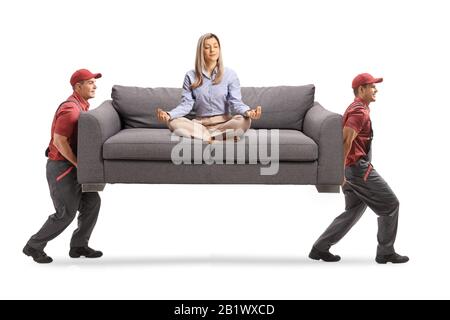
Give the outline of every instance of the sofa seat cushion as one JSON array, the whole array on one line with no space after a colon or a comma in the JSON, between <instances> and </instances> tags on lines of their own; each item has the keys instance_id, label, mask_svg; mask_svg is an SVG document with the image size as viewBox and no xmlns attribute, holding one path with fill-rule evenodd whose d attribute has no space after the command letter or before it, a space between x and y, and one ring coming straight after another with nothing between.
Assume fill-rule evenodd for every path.
<instances>
[{"instance_id":1,"label":"sofa seat cushion","mask_svg":"<svg viewBox=\"0 0 450 320\"><path fill-rule=\"evenodd\" d=\"M136 129L125 129L105 141L103 148L103 158L110 160L133 160L170 161L173 148L180 142L171 140L172 133L167 129L150 129L138 128ZM279 130L279 161L316 161L318 158L318 148L315 142L300 131L296 130ZM258 146L260 141L268 141L267 150L262 153L263 156L267 154L273 157L271 153L271 136L276 132L269 130L261 130L249 129L239 142L234 143L235 151L233 155L235 160L242 158L242 154L236 149L245 144L245 159L247 163L250 157L249 153L252 146ZM225 159L225 152L226 144L222 143L213 144L213 148L223 147L223 159ZM258 161L260 152L258 147L251 149L259 151L251 154L257 154ZM191 154L193 160L195 148L192 143ZM202 143L203 151L209 144ZM265 131L267 134L267 139L261 136ZM177 136L177 140L181 140Z\"/></svg>"}]
</instances>

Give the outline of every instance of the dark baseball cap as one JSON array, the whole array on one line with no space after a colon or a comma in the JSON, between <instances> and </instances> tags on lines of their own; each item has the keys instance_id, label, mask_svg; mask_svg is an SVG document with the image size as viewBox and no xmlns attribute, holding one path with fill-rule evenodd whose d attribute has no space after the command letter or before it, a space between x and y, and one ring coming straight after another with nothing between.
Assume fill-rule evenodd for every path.
<instances>
[{"instance_id":1,"label":"dark baseball cap","mask_svg":"<svg viewBox=\"0 0 450 320\"><path fill-rule=\"evenodd\" d=\"M76 83L94 78L97 79L102 77L102 74L100 73L93 73L86 69L80 69L76 71L75 71L71 77L70 82L70 83L73 87Z\"/></svg>"},{"instance_id":2,"label":"dark baseball cap","mask_svg":"<svg viewBox=\"0 0 450 320\"><path fill-rule=\"evenodd\" d=\"M379 83L383 81L383 78L375 78L371 75L367 73L363 73L358 75L353 79L352 84L352 88L354 89L359 87L360 86L368 84Z\"/></svg>"}]
</instances>

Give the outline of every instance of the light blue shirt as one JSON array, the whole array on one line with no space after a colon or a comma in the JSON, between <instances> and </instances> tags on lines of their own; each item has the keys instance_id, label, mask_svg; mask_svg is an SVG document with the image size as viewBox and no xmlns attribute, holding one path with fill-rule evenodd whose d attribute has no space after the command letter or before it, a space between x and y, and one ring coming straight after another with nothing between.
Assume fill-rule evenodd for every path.
<instances>
[{"instance_id":1,"label":"light blue shirt","mask_svg":"<svg viewBox=\"0 0 450 320\"><path fill-rule=\"evenodd\" d=\"M213 85L213 81L216 77L217 69L215 69L210 77L203 72L203 82L201 86L191 91L191 86L195 81L195 71L191 70L186 74L183 85L183 89L181 103L169 112L171 119L180 118L194 111L197 117L202 117L227 114L239 114L244 115L246 111L250 110L250 107L244 104L241 97L240 82L235 72L229 68L225 68L223 78L219 84Z\"/></svg>"}]
</instances>

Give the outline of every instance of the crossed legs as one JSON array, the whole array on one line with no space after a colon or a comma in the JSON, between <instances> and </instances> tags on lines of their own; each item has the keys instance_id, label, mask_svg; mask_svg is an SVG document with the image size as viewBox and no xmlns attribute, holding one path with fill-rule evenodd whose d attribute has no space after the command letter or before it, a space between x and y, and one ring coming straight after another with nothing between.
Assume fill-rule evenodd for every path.
<instances>
[{"instance_id":1,"label":"crossed legs","mask_svg":"<svg viewBox=\"0 0 450 320\"><path fill-rule=\"evenodd\" d=\"M250 127L252 119L246 118L241 115L229 116L231 115L222 115L217 116L198 118L191 120L184 117L178 118L170 121L168 126L171 131L178 135L183 137L200 139L210 143L214 140L220 140L231 139L242 136Z\"/></svg>"}]
</instances>

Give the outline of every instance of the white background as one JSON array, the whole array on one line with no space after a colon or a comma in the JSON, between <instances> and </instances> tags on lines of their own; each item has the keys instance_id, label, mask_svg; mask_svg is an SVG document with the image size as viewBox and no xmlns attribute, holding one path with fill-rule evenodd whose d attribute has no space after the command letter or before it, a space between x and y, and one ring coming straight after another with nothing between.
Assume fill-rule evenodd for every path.
<instances>
[{"instance_id":1,"label":"white background","mask_svg":"<svg viewBox=\"0 0 450 320\"><path fill-rule=\"evenodd\" d=\"M449 173L447 161L449 60L448 35L448 1L167 1L27 1L15 0L0 3L0 81L2 117L0 128L1 150L0 298L266 299L359 298L450 298L448 231L450 219L447 205ZM38 265L21 253L22 247L53 211L46 180L44 151L50 136L50 125L56 106L70 94L69 77L77 68L88 68L105 76L98 80L97 97L90 101L93 109L109 97L113 84L155 87L180 87L186 71L193 68L197 39L205 32L215 32L221 39L225 65L237 71L243 86L262 86L316 84L316 99L333 112L342 113L352 100L351 80L359 72L368 72L386 79L379 87L378 101L371 106L375 132L374 165L395 191L401 203L400 219L396 250L411 257L409 264L380 266L374 262L377 224L375 214L369 209L354 229L332 250L344 259L336 265L307 260L307 255L314 241L344 206L343 194L318 194L312 186L272 186L108 185L102 196L101 214L90 244L106 254L99 260L73 260L68 257L70 236L75 222L45 249L56 261L50 265Z\"/></svg>"}]
</instances>

